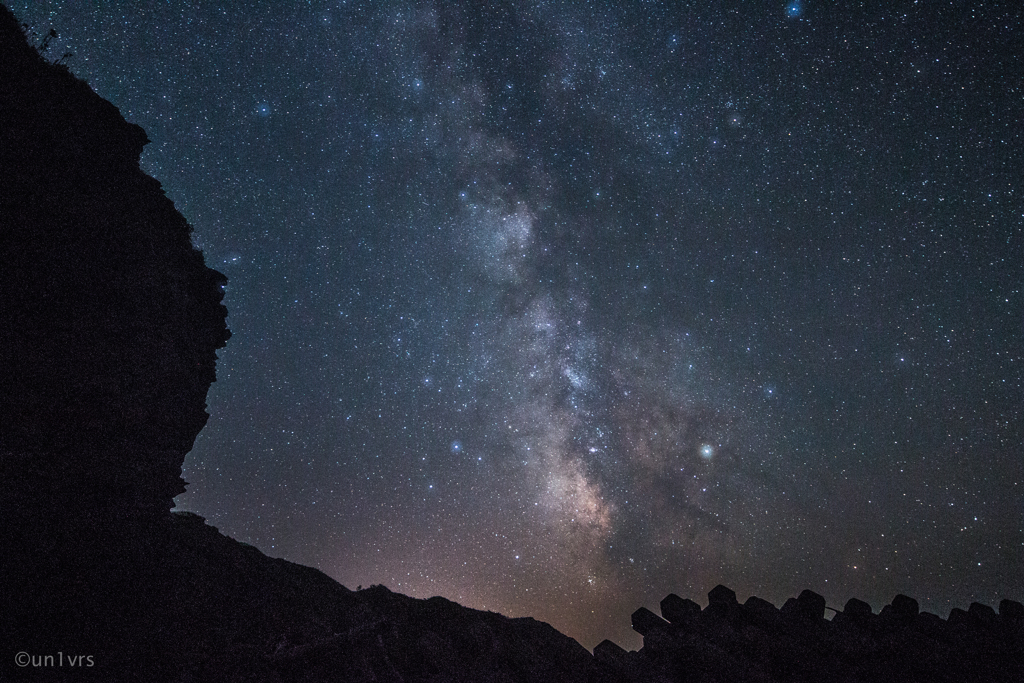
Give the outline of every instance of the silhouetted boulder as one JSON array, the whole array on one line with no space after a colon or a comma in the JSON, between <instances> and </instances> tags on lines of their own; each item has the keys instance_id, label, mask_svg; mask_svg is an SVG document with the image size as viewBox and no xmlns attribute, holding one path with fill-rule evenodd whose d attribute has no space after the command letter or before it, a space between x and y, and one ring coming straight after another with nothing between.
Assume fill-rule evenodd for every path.
<instances>
[{"instance_id":1,"label":"silhouetted boulder","mask_svg":"<svg viewBox=\"0 0 1024 683\"><path fill-rule=\"evenodd\" d=\"M646 608L640 607L631 615L631 621L633 630L646 637L653 629L665 628L669 623Z\"/></svg>"},{"instance_id":2,"label":"silhouetted boulder","mask_svg":"<svg viewBox=\"0 0 1024 683\"><path fill-rule=\"evenodd\" d=\"M709 605L720 605L729 608L734 607L738 605L737 599L735 591L723 585L719 584L711 590L708 594Z\"/></svg>"},{"instance_id":3,"label":"silhouetted boulder","mask_svg":"<svg viewBox=\"0 0 1024 683\"><path fill-rule=\"evenodd\" d=\"M893 599L891 603L891 607L896 614L909 619L916 617L919 612L919 603L914 599L902 594L898 594Z\"/></svg>"},{"instance_id":4,"label":"silhouetted boulder","mask_svg":"<svg viewBox=\"0 0 1024 683\"><path fill-rule=\"evenodd\" d=\"M850 628L866 628L874 616L870 606L866 603L855 598L851 598L845 605L843 610L835 615L831 622L835 627Z\"/></svg>"},{"instance_id":5,"label":"silhouetted boulder","mask_svg":"<svg viewBox=\"0 0 1024 683\"><path fill-rule=\"evenodd\" d=\"M674 624L685 624L690 623L699 617L701 610L700 606L695 602L691 600L682 598L673 593L665 597L660 604L660 610L663 617L668 621Z\"/></svg>"},{"instance_id":6,"label":"silhouetted boulder","mask_svg":"<svg viewBox=\"0 0 1024 683\"><path fill-rule=\"evenodd\" d=\"M859 620L865 620L871 617L873 613L869 604L856 598L850 598L845 605L842 614L852 619Z\"/></svg>"},{"instance_id":7,"label":"silhouetted boulder","mask_svg":"<svg viewBox=\"0 0 1024 683\"><path fill-rule=\"evenodd\" d=\"M826 602L823 596L806 589L795 599L788 599L780 612L785 616L799 619L807 621L817 621L823 619L826 606Z\"/></svg>"},{"instance_id":8,"label":"silhouetted boulder","mask_svg":"<svg viewBox=\"0 0 1024 683\"><path fill-rule=\"evenodd\" d=\"M904 595L897 595L890 604L883 607L874 623L874 627L890 631L908 628L912 626L918 613L918 602Z\"/></svg>"},{"instance_id":9,"label":"silhouetted boulder","mask_svg":"<svg viewBox=\"0 0 1024 683\"><path fill-rule=\"evenodd\" d=\"M1024 621L1024 604L1010 599L1002 599L999 604L999 616L1005 620Z\"/></svg>"},{"instance_id":10,"label":"silhouetted boulder","mask_svg":"<svg viewBox=\"0 0 1024 683\"><path fill-rule=\"evenodd\" d=\"M968 609L968 613L977 623L986 627L993 628L998 624L998 618L996 612L991 606L982 604L977 602L972 602Z\"/></svg>"},{"instance_id":11,"label":"silhouetted boulder","mask_svg":"<svg viewBox=\"0 0 1024 683\"><path fill-rule=\"evenodd\" d=\"M723 585L718 585L708 593L709 605L702 611L701 620L707 623L716 622L719 628L725 628L727 623L732 621L740 615L740 608L734 591Z\"/></svg>"},{"instance_id":12,"label":"silhouetted boulder","mask_svg":"<svg viewBox=\"0 0 1024 683\"><path fill-rule=\"evenodd\" d=\"M967 611L957 608L952 608L947 620L950 625L959 626L969 626L973 624L973 621Z\"/></svg>"},{"instance_id":13,"label":"silhouetted boulder","mask_svg":"<svg viewBox=\"0 0 1024 683\"><path fill-rule=\"evenodd\" d=\"M627 661L629 652L606 638L594 648L593 654L598 660L603 661L617 665L624 665Z\"/></svg>"},{"instance_id":14,"label":"silhouetted boulder","mask_svg":"<svg viewBox=\"0 0 1024 683\"><path fill-rule=\"evenodd\" d=\"M744 610L750 619L755 623L765 628L774 629L777 625L780 615L780 611L772 603L752 595L743 605Z\"/></svg>"}]
</instances>

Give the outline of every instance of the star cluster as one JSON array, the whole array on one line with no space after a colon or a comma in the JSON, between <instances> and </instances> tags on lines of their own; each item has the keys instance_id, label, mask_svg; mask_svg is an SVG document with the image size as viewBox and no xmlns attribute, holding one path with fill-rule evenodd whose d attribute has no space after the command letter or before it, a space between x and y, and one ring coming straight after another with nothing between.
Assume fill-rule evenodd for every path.
<instances>
[{"instance_id":1,"label":"star cluster","mask_svg":"<svg viewBox=\"0 0 1024 683\"><path fill-rule=\"evenodd\" d=\"M380 583L413 596L442 595L470 606L543 619L589 647L608 637L635 648L628 613L671 592L697 598L719 583L778 602L810 587L838 606L854 595L879 606L901 591L943 615L951 606L1021 597L1024 560L1023 201L1020 6L907 3L869 9L806 2L706 3L256 3L239 5L12 3L22 20L60 34L49 48L152 138L142 161L189 220L209 265L226 273L231 341L220 357L207 426L185 464L189 490L177 503L267 553L317 567L350 587Z\"/></svg>"}]
</instances>

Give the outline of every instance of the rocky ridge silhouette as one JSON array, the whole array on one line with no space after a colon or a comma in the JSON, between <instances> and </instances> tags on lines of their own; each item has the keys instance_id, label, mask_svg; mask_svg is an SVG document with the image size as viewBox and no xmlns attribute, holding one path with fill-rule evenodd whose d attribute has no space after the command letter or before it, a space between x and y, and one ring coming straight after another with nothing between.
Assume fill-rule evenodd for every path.
<instances>
[{"instance_id":1,"label":"rocky ridge silhouette","mask_svg":"<svg viewBox=\"0 0 1024 683\"><path fill-rule=\"evenodd\" d=\"M661 617L642 607L631 615L633 629L644 636L643 646L639 652L627 652L607 639L593 649L597 660L632 681L801 681L861 682L866 681L1024 681L1024 604L1006 599L1000 601L998 615L991 607L974 602L967 611L955 607L947 619L920 610L917 600L899 594L876 615L866 602L853 598L829 620L825 620L826 599L808 589L779 608L755 596L740 605L734 591L720 584L709 592L707 608L671 593L660 602Z\"/></svg>"},{"instance_id":2,"label":"rocky ridge silhouette","mask_svg":"<svg viewBox=\"0 0 1024 683\"><path fill-rule=\"evenodd\" d=\"M206 421L205 396L215 377L216 351L229 339L222 302L224 276L206 267L190 238L191 228L154 180L138 168L146 135L63 66L48 63L27 41L14 15L0 7L0 373L0 680L219 681L714 681L1024 680L1024 606L1005 599L996 611L977 603L944 619L918 611L917 602L899 595L876 616L867 604L853 599L829 622L824 599L807 590L779 609L755 597L739 605L734 593L721 585L710 592L708 608L671 594L661 602L661 617L641 607L632 617L633 628L645 637L642 649L630 653L605 640L591 652L544 623L469 609L444 599L415 600L379 586L352 592L317 570L274 558L225 536L194 514L170 512L174 496L184 491L180 465Z\"/></svg>"}]
</instances>

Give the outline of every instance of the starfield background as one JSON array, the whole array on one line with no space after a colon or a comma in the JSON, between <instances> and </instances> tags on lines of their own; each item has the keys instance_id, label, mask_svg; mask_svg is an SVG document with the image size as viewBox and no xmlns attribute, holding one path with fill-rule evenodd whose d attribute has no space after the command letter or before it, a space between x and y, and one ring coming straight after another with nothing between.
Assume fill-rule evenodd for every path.
<instances>
[{"instance_id":1,"label":"starfield background","mask_svg":"<svg viewBox=\"0 0 1024 683\"><path fill-rule=\"evenodd\" d=\"M45 55L65 62L152 139L141 160L191 224L208 265L226 274L231 342L220 352L207 423L184 465L189 488L176 504L270 555L317 567L346 586L377 584L417 597L441 595L471 607L540 618L590 648L604 638L637 648L628 615L672 592L698 599L717 583L779 603L809 587L838 609L853 595L879 607L903 592L932 612L1024 595L1024 266L1022 6L1018 3L841 3L807 2L691 3L253 3L13 2L9 7L42 38L54 27Z\"/></svg>"}]
</instances>

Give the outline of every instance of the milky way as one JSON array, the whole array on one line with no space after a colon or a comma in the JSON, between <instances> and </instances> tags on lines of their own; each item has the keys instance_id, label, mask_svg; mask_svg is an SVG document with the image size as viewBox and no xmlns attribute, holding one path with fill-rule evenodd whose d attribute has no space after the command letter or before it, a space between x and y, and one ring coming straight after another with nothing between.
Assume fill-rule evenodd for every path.
<instances>
[{"instance_id":1,"label":"milky way","mask_svg":"<svg viewBox=\"0 0 1024 683\"><path fill-rule=\"evenodd\" d=\"M809 587L838 607L854 595L879 607L900 591L944 615L951 606L1021 597L1024 555L1022 516L1022 191L1019 8L899 6L849 11L811 2L584 5L569 3L260 3L227 12L214 6L56 3L13 4L41 36L52 25L61 35L50 47L151 137L143 162L190 221L208 263L226 273L231 341L221 353L207 426L185 464L189 490L177 503L265 553L318 567L351 588L378 583L419 598L440 594L470 606L543 619L590 647L606 637L635 648L628 614L673 592L699 600L718 582L779 603Z\"/></svg>"}]
</instances>

